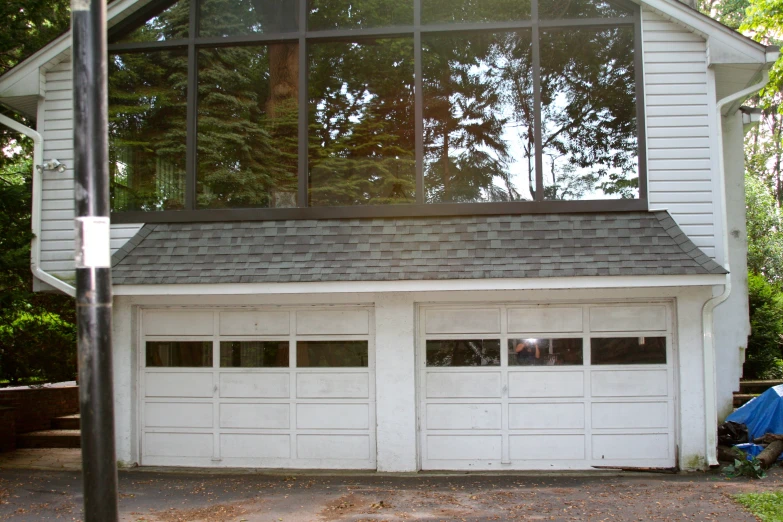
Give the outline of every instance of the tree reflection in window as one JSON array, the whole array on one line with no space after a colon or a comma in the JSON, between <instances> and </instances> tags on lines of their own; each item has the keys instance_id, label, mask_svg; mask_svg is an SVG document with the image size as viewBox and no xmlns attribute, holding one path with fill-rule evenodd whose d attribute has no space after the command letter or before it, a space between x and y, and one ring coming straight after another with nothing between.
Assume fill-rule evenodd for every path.
<instances>
[{"instance_id":1,"label":"tree reflection in window","mask_svg":"<svg viewBox=\"0 0 783 522\"><path fill-rule=\"evenodd\" d=\"M543 31L541 38L542 156L545 199L560 200L638 198L638 153L633 29L629 28Z\"/></svg>"},{"instance_id":2,"label":"tree reflection in window","mask_svg":"<svg viewBox=\"0 0 783 522\"><path fill-rule=\"evenodd\" d=\"M426 365L430 367L479 366L500 366L500 340L427 340L426 345Z\"/></svg>"},{"instance_id":3,"label":"tree reflection in window","mask_svg":"<svg viewBox=\"0 0 783 522\"><path fill-rule=\"evenodd\" d=\"M456 36L428 36L423 39L425 186L428 202L480 202L532 200L535 194L535 169L532 55L530 31L504 33L475 33Z\"/></svg>"},{"instance_id":4,"label":"tree reflection in window","mask_svg":"<svg viewBox=\"0 0 783 522\"><path fill-rule=\"evenodd\" d=\"M309 148L310 182L310 202L312 206L342 206L410 203L415 200L415 155L413 81L413 39L377 39L369 43L319 43L311 45L309 82L310 102Z\"/></svg>"}]
</instances>

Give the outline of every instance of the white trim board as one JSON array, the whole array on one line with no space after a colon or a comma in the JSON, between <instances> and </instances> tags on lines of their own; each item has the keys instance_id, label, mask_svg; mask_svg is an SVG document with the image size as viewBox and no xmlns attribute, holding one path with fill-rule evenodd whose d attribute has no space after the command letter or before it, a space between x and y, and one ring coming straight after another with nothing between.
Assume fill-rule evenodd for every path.
<instances>
[{"instance_id":1,"label":"white trim board","mask_svg":"<svg viewBox=\"0 0 783 522\"><path fill-rule=\"evenodd\" d=\"M265 294L300 294L398 292L459 291L503 290L589 289L608 288L644 288L725 285L726 276L718 274L699 275L649 276L611 276L491 279L437 280L314 282L225 284L172 284L150 285L114 285L113 290L114 295L129 296L160 295L242 295Z\"/></svg>"}]
</instances>

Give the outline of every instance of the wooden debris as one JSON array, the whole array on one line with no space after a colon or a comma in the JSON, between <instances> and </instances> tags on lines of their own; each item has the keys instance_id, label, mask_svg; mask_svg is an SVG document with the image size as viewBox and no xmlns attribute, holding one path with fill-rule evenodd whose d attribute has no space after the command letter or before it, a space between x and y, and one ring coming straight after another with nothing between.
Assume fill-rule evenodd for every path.
<instances>
[{"instance_id":1,"label":"wooden debris","mask_svg":"<svg viewBox=\"0 0 783 522\"><path fill-rule=\"evenodd\" d=\"M783 439L772 441L757 457L757 458L765 469L770 467L778 458L783 452Z\"/></svg>"}]
</instances>

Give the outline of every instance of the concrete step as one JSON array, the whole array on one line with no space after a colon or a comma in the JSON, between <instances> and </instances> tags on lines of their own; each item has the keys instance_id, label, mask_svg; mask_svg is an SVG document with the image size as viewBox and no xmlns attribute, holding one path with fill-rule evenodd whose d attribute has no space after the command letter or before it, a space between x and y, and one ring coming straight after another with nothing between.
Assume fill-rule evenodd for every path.
<instances>
[{"instance_id":1,"label":"concrete step","mask_svg":"<svg viewBox=\"0 0 783 522\"><path fill-rule=\"evenodd\" d=\"M80 448L80 430L44 430L17 435L16 442L17 448Z\"/></svg>"},{"instance_id":2,"label":"concrete step","mask_svg":"<svg viewBox=\"0 0 783 522\"><path fill-rule=\"evenodd\" d=\"M734 393L733 400L733 404L735 408L737 408L743 405L752 399L759 396L759 394L752 394Z\"/></svg>"},{"instance_id":3,"label":"concrete step","mask_svg":"<svg viewBox=\"0 0 783 522\"><path fill-rule=\"evenodd\" d=\"M66 416L58 417L51 420L51 425L52 429L57 430L80 430L80 414L75 414Z\"/></svg>"}]
</instances>

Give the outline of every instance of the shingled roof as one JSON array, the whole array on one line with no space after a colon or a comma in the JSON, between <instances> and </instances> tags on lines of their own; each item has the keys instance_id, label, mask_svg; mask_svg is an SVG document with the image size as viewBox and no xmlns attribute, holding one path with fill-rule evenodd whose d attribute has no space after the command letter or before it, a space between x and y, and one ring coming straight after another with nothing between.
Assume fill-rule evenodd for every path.
<instances>
[{"instance_id":1,"label":"shingled roof","mask_svg":"<svg viewBox=\"0 0 783 522\"><path fill-rule=\"evenodd\" d=\"M593 276L619 276L725 274L725 270L702 252L685 235L666 211L642 212L478 216L462 217L370 219L148 224L113 256L113 281L119 285L316 282L320 281L374 281Z\"/></svg>"}]
</instances>

